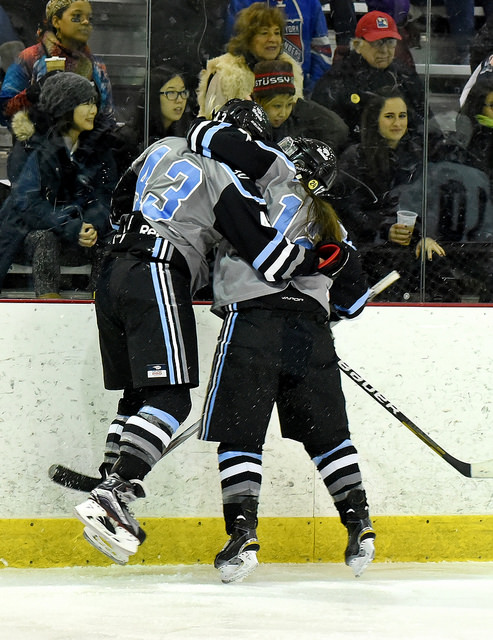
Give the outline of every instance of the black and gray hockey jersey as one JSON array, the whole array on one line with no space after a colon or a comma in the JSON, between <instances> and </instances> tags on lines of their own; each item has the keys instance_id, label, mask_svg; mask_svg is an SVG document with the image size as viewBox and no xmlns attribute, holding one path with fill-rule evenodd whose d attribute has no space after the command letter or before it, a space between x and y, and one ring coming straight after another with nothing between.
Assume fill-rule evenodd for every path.
<instances>
[{"instance_id":1,"label":"black and gray hockey jersey","mask_svg":"<svg viewBox=\"0 0 493 640\"><path fill-rule=\"evenodd\" d=\"M168 137L153 144L132 164L132 171L137 175L133 207L134 213L122 215L112 251L141 252L144 259L159 261L162 238L170 241L186 259L191 273L193 292L207 284L209 271L205 255L224 237L234 246L239 255L252 265L259 277L272 282L287 280L300 274L312 273L317 269L318 260L316 253L286 238L278 228L273 227L269 219L265 200L251 178L240 171L235 171L226 164L201 157L191 151L183 138Z\"/></svg>"},{"instance_id":2,"label":"black and gray hockey jersey","mask_svg":"<svg viewBox=\"0 0 493 640\"><path fill-rule=\"evenodd\" d=\"M252 140L249 134L230 125L201 119L190 128L188 136L190 146L193 151L206 157L225 161L233 167L246 173L253 179L266 200L271 224L294 242L313 249L309 219L309 198L296 177L296 169L277 146ZM341 224L344 241L348 244L350 259L335 282L322 274L294 275L290 282L268 282L258 276L227 241L223 241L219 247L215 263L213 282L214 299L213 310L220 314L222 309L230 305L264 297L282 291L290 285L301 293L314 299L329 312L334 311L341 317L355 317L364 307L369 295L369 291L356 249L347 238L347 233Z\"/></svg>"}]
</instances>

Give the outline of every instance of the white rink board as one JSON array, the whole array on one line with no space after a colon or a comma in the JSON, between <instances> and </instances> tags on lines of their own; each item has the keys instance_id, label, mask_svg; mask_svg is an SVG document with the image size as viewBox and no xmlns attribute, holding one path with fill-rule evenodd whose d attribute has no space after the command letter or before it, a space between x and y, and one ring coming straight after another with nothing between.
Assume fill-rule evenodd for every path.
<instances>
[{"instance_id":1,"label":"white rink board","mask_svg":"<svg viewBox=\"0 0 493 640\"><path fill-rule=\"evenodd\" d=\"M0 373L2 462L0 466L0 518L51 517L70 516L80 494L60 488L49 481L46 470L55 461L95 475L100 462L107 426L115 414L119 393L103 390L93 304L2 303L0 307L0 355L3 365ZM339 355L441 446L457 458L469 462L493 458L492 412L493 308L368 307L358 320L339 324L334 330ZM373 515L416 515L493 514L493 480L464 478L344 375L343 379L353 440L358 449ZM136 516L175 517L209 517L222 515L215 445L191 439L165 459L147 476L148 498L139 502ZM300 444L279 438L277 421L273 418L265 450L261 516L315 517L336 515L329 496ZM200 345L202 385L193 393L194 407L187 426L198 418L220 321L211 314L208 306L196 306Z\"/></svg>"}]
</instances>

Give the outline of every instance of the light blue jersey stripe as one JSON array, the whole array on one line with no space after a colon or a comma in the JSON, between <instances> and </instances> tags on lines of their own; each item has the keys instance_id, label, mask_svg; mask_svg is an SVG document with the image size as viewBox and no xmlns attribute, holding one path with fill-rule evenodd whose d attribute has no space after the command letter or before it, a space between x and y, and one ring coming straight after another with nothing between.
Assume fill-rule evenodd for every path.
<instances>
[{"instance_id":1,"label":"light blue jersey stripe","mask_svg":"<svg viewBox=\"0 0 493 640\"><path fill-rule=\"evenodd\" d=\"M234 329L238 314L238 312L233 312L228 322L229 322L229 326L225 336L221 342L221 347L224 346L224 350L219 359L215 371L216 371L214 385L207 399L207 406L204 415L203 425L204 423L203 439L207 439L209 431L210 422L216 396L223 369L226 356L228 349L228 344Z\"/></svg>"},{"instance_id":2,"label":"light blue jersey stripe","mask_svg":"<svg viewBox=\"0 0 493 640\"><path fill-rule=\"evenodd\" d=\"M225 123L218 123L217 126L211 127L204 135L202 143L202 148L203 146L202 152L205 157L211 158L212 154L210 148L210 143L213 136L221 129L232 126Z\"/></svg>"},{"instance_id":3,"label":"light blue jersey stripe","mask_svg":"<svg viewBox=\"0 0 493 640\"><path fill-rule=\"evenodd\" d=\"M155 292L161 320L161 325L168 355L173 353L172 345L169 330L168 322L163 297L158 270L158 265L155 263L149 263ZM167 363L168 367L169 380L171 384L176 384L176 374L173 359L168 357Z\"/></svg>"},{"instance_id":4,"label":"light blue jersey stripe","mask_svg":"<svg viewBox=\"0 0 493 640\"><path fill-rule=\"evenodd\" d=\"M259 255L253 262L252 265L255 269L259 270L261 265L264 263L268 256L270 256L280 243L284 241L284 236L278 232L273 240L268 243L268 244Z\"/></svg>"}]
</instances>

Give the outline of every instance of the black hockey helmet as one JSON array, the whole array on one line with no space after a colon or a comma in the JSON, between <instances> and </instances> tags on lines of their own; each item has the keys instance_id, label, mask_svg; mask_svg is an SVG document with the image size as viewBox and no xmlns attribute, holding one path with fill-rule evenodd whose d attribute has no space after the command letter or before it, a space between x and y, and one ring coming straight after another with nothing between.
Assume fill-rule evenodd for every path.
<instances>
[{"instance_id":1,"label":"black hockey helmet","mask_svg":"<svg viewBox=\"0 0 493 640\"><path fill-rule=\"evenodd\" d=\"M297 176L312 195L319 196L326 196L330 195L330 189L336 179L337 173L337 160L333 149L327 144L319 140L299 137L294 138L286 137L281 140L278 144L283 151L295 166L298 172Z\"/></svg>"},{"instance_id":2,"label":"black hockey helmet","mask_svg":"<svg viewBox=\"0 0 493 640\"><path fill-rule=\"evenodd\" d=\"M262 107L254 101L238 99L231 99L214 114L213 119L221 122L225 122L242 129L250 134L254 139L267 140L272 139L272 127L266 113Z\"/></svg>"}]
</instances>

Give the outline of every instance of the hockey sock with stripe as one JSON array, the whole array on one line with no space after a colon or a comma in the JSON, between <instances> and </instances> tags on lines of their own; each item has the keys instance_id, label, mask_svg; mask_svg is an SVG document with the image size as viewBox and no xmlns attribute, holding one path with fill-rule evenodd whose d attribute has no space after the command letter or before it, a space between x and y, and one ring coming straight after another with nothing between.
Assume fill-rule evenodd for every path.
<instances>
[{"instance_id":1,"label":"hockey sock with stripe","mask_svg":"<svg viewBox=\"0 0 493 640\"><path fill-rule=\"evenodd\" d=\"M348 493L353 489L362 489L362 477L359 465L358 454L350 439L346 439L339 445L330 451L314 457L312 459L333 499L336 507L340 515L342 523L345 524L347 507L346 500Z\"/></svg>"},{"instance_id":2,"label":"hockey sock with stripe","mask_svg":"<svg viewBox=\"0 0 493 640\"><path fill-rule=\"evenodd\" d=\"M178 421L171 415L154 407L147 405L140 409L137 414L129 417L123 429L120 440L120 455L112 471L117 473L123 478L128 480L135 479L142 479L162 457L171 440L173 434L179 427Z\"/></svg>"},{"instance_id":3,"label":"hockey sock with stripe","mask_svg":"<svg viewBox=\"0 0 493 640\"><path fill-rule=\"evenodd\" d=\"M239 515L243 515L251 528L255 528L257 524L257 513L262 477L262 454L253 452L225 450L221 446L218 451L218 456L225 524L227 533L231 535L233 528L233 523Z\"/></svg>"},{"instance_id":4,"label":"hockey sock with stripe","mask_svg":"<svg viewBox=\"0 0 493 640\"><path fill-rule=\"evenodd\" d=\"M104 457L100 470L111 469L118 458L120 451L120 440L123 429L128 419L128 416L117 414L109 427L106 439Z\"/></svg>"}]
</instances>

